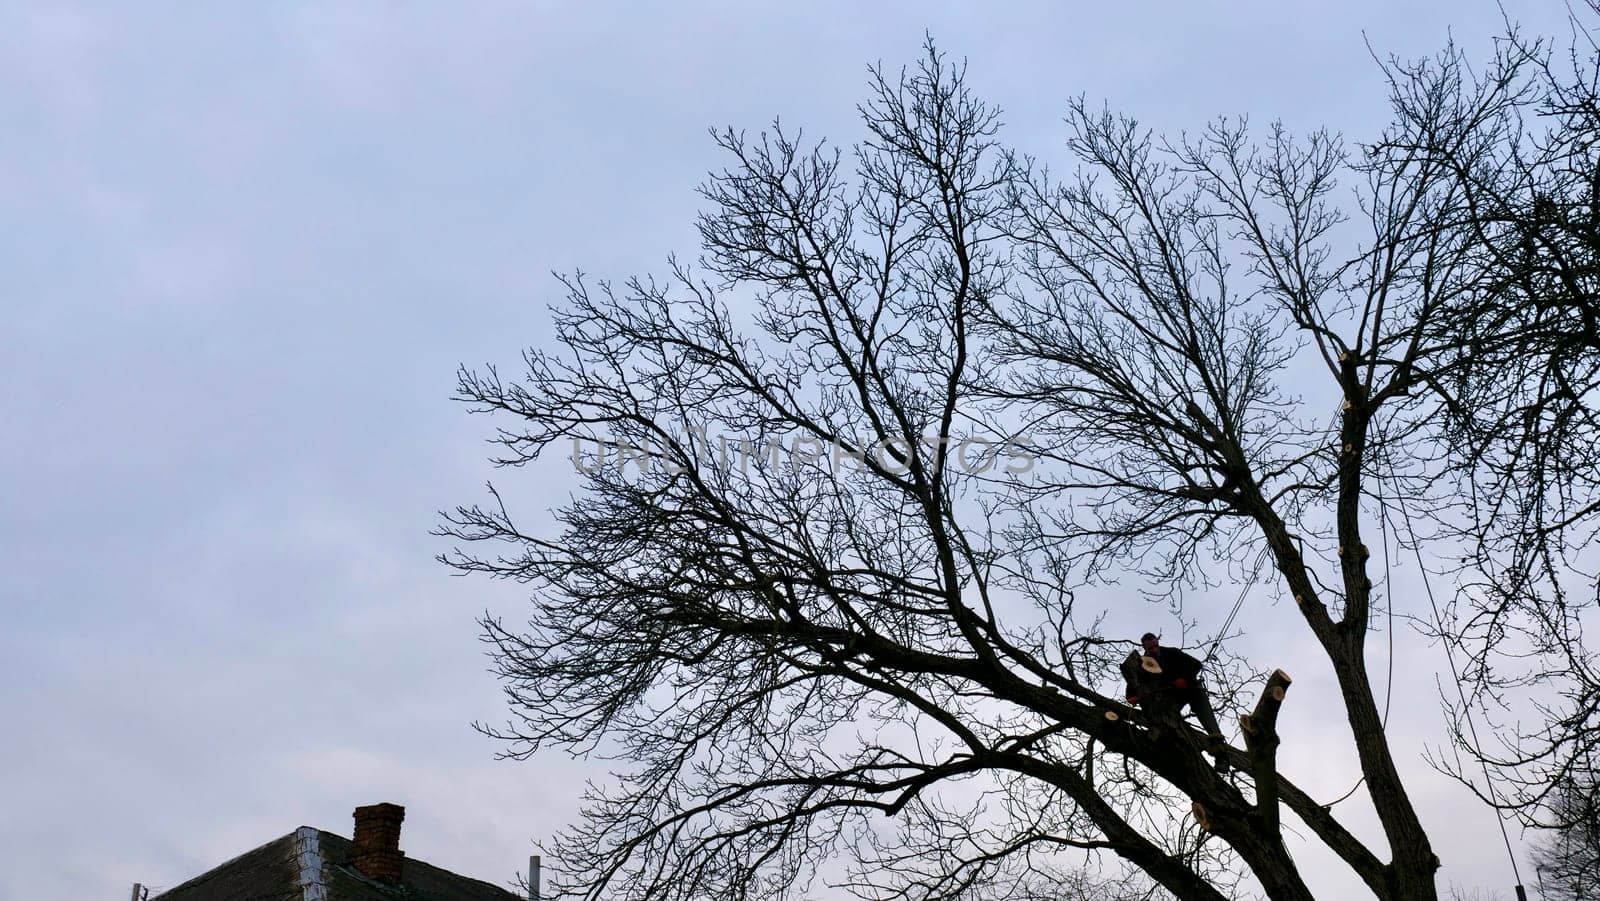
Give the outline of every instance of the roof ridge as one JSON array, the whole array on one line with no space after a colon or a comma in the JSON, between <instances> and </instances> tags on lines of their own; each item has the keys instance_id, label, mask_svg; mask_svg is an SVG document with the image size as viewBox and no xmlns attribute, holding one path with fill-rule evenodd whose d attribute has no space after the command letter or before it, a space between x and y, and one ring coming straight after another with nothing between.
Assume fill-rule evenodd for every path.
<instances>
[{"instance_id":1,"label":"roof ridge","mask_svg":"<svg viewBox=\"0 0 1600 901\"><path fill-rule=\"evenodd\" d=\"M285 833L231 857L205 871L169 888L164 889L158 894L151 896L155 898L183 889L189 889L217 877L219 872L272 845L289 840L294 833Z\"/></svg>"}]
</instances>

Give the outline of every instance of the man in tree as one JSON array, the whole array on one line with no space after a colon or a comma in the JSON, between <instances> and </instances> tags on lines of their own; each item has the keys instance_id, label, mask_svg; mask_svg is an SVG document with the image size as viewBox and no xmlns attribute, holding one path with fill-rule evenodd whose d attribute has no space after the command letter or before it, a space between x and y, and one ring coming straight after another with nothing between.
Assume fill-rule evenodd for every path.
<instances>
[{"instance_id":1,"label":"man in tree","mask_svg":"<svg viewBox=\"0 0 1600 901\"><path fill-rule=\"evenodd\" d=\"M1155 676L1159 691L1165 692L1179 713L1188 705L1206 731L1212 746L1220 745L1223 738L1200 673L1203 663L1180 649L1161 646L1155 634L1147 632L1140 638L1145 657L1155 662L1159 669ZM1228 765L1224 757L1216 758L1216 769L1220 772L1228 772ZM1126 700L1133 705L1139 705L1140 696L1130 694Z\"/></svg>"}]
</instances>

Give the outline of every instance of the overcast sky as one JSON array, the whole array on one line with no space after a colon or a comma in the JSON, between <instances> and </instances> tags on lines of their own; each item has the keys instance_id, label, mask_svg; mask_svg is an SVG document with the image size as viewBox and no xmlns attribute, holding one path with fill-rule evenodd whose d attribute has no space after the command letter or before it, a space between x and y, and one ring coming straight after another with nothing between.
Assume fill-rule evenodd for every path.
<instances>
[{"instance_id":1,"label":"overcast sky","mask_svg":"<svg viewBox=\"0 0 1600 901\"><path fill-rule=\"evenodd\" d=\"M817 135L851 136L868 62L912 62L925 31L970 65L970 84L1005 110L1007 143L1059 160L1063 100L1080 92L1173 132L1226 112L1369 137L1384 120L1382 81L1365 45L1409 57L1434 51L1452 34L1480 59L1501 18L1493 2L849 3L395 3L0 5L0 286L0 819L0 900L125 898L133 881L168 887L304 823L348 834L352 807L387 799L408 807L403 844L410 855L501 884L524 868L532 843L571 818L582 777L604 770L555 755L508 763L469 724L502 716L474 620L485 609L515 616L523 601L514 587L453 578L435 562L434 510L481 498L489 424L449 402L457 364L514 363L521 348L547 341L546 305L559 299L549 271L580 268L605 276L660 270L668 252L693 256L694 186L722 160L705 133L713 125L759 128L776 115ZM1490 813L1420 764L1422 742L1440 738L1431 674L1401 697L1397 741L1450 882L1509 892L1511 879ZM1350 787L1354 764L1316 750L1348 735L1309 704L1285 706L1283 765L1324 798ZM561 503L575 481L557 465L497 477L534 511ZM1249 651L1295 657L1269 630L1294 618L1263 605ZM1314 663L1271 658L1297 674L1296 696L1333 693ZM1507 2L1512 15L1544 32L1560 28L1562 9ZM1305 862L1329 897L1354 884L1309 850ZM1402 639L1403 668L1440 669L1439 651Z\"/></svg>"}]
</instances>

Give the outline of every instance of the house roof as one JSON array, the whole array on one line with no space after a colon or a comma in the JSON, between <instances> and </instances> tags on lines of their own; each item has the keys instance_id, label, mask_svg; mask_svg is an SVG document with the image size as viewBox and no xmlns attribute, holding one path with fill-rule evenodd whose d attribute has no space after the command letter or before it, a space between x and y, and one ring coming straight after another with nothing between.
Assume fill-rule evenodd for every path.
<instances>
[{"instance_id":1,"label":"house roof","mask_svg":"<svg viewBox=\"0 0 1600 901\"><path fill-rule=\"evenodd\" d=\"M310 827L303 827L252 850L155 897L161 901L402 901L519 901L521 896L489 883L465 877L408 856L403 862L401 883L390 886L367 878L350 865L350 841L338 835Z\"/></svg>"}]
</instances>

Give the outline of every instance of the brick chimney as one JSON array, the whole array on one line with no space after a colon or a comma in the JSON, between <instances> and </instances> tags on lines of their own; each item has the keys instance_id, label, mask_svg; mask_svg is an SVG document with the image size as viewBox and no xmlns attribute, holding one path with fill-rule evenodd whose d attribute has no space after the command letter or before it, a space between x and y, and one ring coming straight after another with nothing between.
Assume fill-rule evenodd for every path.
<instances>
[{"instance_id":1,"label":"brick chimney","mask_svg":"<svg viewBox=\"0 0 1600 901\"><path fill-rule=\"evenodd\" d=\"M399 848L401 827L405 814L404 807L388 802L354 808L354 831L351 850L351 864L365 876L379 882L395 885L401 881L404 853Z\"/></svg>"}]
</instances>

